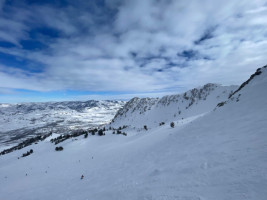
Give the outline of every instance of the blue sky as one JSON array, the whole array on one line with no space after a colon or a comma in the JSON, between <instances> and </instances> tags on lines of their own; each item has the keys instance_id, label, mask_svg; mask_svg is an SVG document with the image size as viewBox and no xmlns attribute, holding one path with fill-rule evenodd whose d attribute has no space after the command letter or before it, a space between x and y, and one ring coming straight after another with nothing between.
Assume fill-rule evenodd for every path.
<instances>
[{"instance_id":1,"label":"blue sky","mask_svg":"<svg viewBox=\"0 0 267 200\"><path fill-rule=\"evenodd\" d=\"M135 96L147 96L154 97L174 93L178 93L211 82L225 85L240 84L250 76L257 68L267 64L267 3L263 0L226 0L222 1L206 0L201 1L193 0L94 0L87 1L79 0L72 1L68 0L55 1L22 0L18 1L8 0L0 0L0 102L56 101L67 100L112 99L128 99Z\"/></svg>"}]
</instances>

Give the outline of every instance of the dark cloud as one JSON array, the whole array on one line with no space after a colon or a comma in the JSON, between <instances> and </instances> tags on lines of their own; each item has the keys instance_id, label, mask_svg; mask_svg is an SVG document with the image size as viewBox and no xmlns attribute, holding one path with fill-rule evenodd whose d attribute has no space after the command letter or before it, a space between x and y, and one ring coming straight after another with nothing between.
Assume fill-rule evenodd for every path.
<instances>
[{"instance_id":1,"label":"dark cloud","mask_svg":"<svg viewBox=\"0 0 267 200\"><path fill-rule=\"evenodd\" d=\"M202 43L206 40L210 39L214 37L214 31L216 30L216 26L214 27L208 28L199 39L194 42L197 46L198 45Z\"/></svg>"},{"instance_id":2,"label":"dark cloud","mask_svg":"<svg viewBox=\"0 0 267 200\"><path fill-rule=\"evenodd\" d=\"M177 56L186 58L186 60L192 60L199 59L199 52L194 50L185 50L180 53L177 53Z\"/></svg>"}]
</instances>

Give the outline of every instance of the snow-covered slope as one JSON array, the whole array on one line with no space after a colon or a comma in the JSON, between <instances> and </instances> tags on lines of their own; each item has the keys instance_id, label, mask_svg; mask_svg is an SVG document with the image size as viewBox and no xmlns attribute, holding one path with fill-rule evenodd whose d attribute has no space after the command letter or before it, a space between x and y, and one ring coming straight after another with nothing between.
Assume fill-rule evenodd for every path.
<instances>
[{"instance_id":1,"label":"snow-covered slope","mask_svg":"<svg viewBox=\"0 0 267 200\"><path fill-rule=\"evenodd\" d=\"M0 104L0 148L2 143L8 144L17 142L26 137L34 136L37 134L43 134L51 131L59 133L67 133L72 130L81 129L86 129L93 126L108 123L113 117L119 108L120 108L126 103L122 101L99 101L92 100L84 102L78 101L57 102L37 103L6 104Z\"/></svg>"},{"instance_id":2,"label":"snow-covered slope","mask_svg":"<svg viewBox=\"0 0 267 200\"><path fill-rule=\"evenodd\" d=\"M267 67L265 67L246 84L224 103L208 113L175 120L175 127L171 128L169 124L153 127L146 131L135 132L133 128L126 129L128 136L112 134L112 130L106 132L106 136L89 136L85 140L82 136L76 140L69 139L60 144L65 149L59 152L54 150L56 146L49 142L49 137L45 141L5 155L0 156L0 199L41 200L51 199L66 200L84 200L88 199L111 200L129 199L134 200L161 200L165 199L176 200L224 200L228 199L241 200L266 200L267 196L267 144L267 91ZM33 153L27 157L18 159L21 155L33 148Z\"/></svg>"},{"instance_id":3,"label":"snow-covered slope","mask_svg":"<svg viewBox=\"0 0 267 200\"><path fill-rule=\"evenodd\" d=\"M207 84L202 87L193 89L189 91L182 94L165 96L160 99L156 98L134 98L127 102L124 107L119 110L113 120L112 126L117 127L126 125L127 126L131 126L139 128L145 125L149 128L158 126L162 122L166 123L184 118L204 114L214 109L215 106L220 102L227 100L229 96L233 91L237 89L237 86L222 86L215 84Z\"/></svg>"}]
</instances>

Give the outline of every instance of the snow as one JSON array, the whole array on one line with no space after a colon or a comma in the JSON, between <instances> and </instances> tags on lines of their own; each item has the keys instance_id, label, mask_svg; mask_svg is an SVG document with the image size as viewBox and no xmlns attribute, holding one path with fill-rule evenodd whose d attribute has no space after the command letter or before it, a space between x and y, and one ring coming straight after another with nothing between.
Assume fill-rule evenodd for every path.
<instances>
[{"instance_id":1,"label":"snow","mask_svg":"<svg viewBox=\"0 0 267 200\"><path fill-rule=\"evenodd\" d=\"M10 107L10 104L0 104L0 108L3 107L3 108Z\"/></svg>"},{"instance_id":2,"label":"snow","mask_svg":"<svg viewBox=\"0 0 267 200\"><path fill-rule=\"evenodd\" d=\"M51 131L63 134L73 130L82 129L86 129L101 125L110 122L117 111L120 108L124 105L124 101L95 101L91 100L86 102L59 102L37 103L11 104L0 104L0 147L4 145L17 143L21 141L13 138L20 138L24 139L30 136L47 133Z\"/></svg>"},{"instance_id":3,"label":"snow","mask_svg":"<svg viewBox=\"0 0 267 200\"><path fill-rule=\"evenodd\" d=\"M51 199L66 200L107 199L111 200L126 199L161 200L165 199L186 200L224 200L229 199L240 200L249 199L266 200L267 196L267 144L267 137L266 133L267 127L267 95L266 91L267 83L267 71L262 68L262 74L254 78L249 85L245 86L222 106L205 112L196 112L193 116L193 111L182 119L176 117L174 129L170 127L169 122L162 126L151 126L148 131L133 126L126 128L127 136L112 134L111 130L106 132L106 136L88 136L88 138L80 137L76 140L67 140L57 145L65 148L60 152L55 151L55 145L46 140L0 157L0 199L19 200ZM35 152L27 157L18 159L20 155L31 149ZM167 121L174 121L172 117ZM80 180L83 174L85 179ZM148 124L148 120L143 122Z\"/></svg>"},{"instance_id":4,"label":"snow","mask_svg":"<svg viewBox=\"0 0 267 200\"><path fill-rule=\"evenodd\" d=\"M145 124L149 128L158 126L162 122L168 123L193 116L202 114L211 111L215 108L217 104L228 99L229 94L233 91L237 89L237 86L222 86L215 84L208 84L206 85L192 90L180 95L175 95L165 96L160 99L154 99L146 98L142 99L136 98L133 99L129 102L123 108L119 110L112 124L112 126L117 127L125 125L137 127L142 128Z\"/></svg>"},{"instance_id":5,"label":"snow","mask_svg":"<svg viewBox=\"0 0 267 200\"><path fill-rule=\"evenodd\" d=\"M68 122L75 122L80 121L84 123L83 124L87 123L94 124L105 123L109 122L116 112L124 103L120 101L108 102L102 101L100 105L80 108L82 110L74 109L62 102L63 105L56 105L56 106L52 103L33 103L2 105L2 109L0 111L3 113L0 118L0 127L2 132L13 130L25 127L39 127L50 123L57 122L64 126L68 126ZM82 123L78 124L75 123L76 126L81 125ZM77 102L77 104L81 104L83 102ZM20 112L17 111L20 109ZM21 106L22 108L18 107Z\"/></svg>"}]
</instances>

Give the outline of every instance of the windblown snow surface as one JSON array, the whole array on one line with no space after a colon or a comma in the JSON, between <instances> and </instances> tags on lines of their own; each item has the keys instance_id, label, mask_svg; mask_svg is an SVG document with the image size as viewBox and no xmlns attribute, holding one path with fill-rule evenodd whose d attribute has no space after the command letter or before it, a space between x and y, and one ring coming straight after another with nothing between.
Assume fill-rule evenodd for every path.
<instances>
[{"instance_id":1,"label":"windblown snow surface","mask_svg":"<svg viewBox=\"0 0 267 200\"><path fill-rule=\"evenodd\" d=\"M49 138L45 141L5 155L0 157L0 200L34 200L38 199L43 200L51 199L64 200L113 200L124 199L163 200L243 200L267 200L267 71L266 67L259 69L262 73L255 76L228 100L209 112L200 113L175 120L172 115L171 120L175 122L175 127L171 128L168 122L162 126L152 126L147 131L141 128L129 127L122 130L127 132L127 136L112 134L110 130L103 136L89 136L85 139L81 137L74 141L70 139L61 143L65 150L59 152L55 151L55 145L49 142ZM17 159L29 149L33 149L34 153L24 158ZM85 179L80 179L83 174Z\"/></svg>"}]
</instances>

